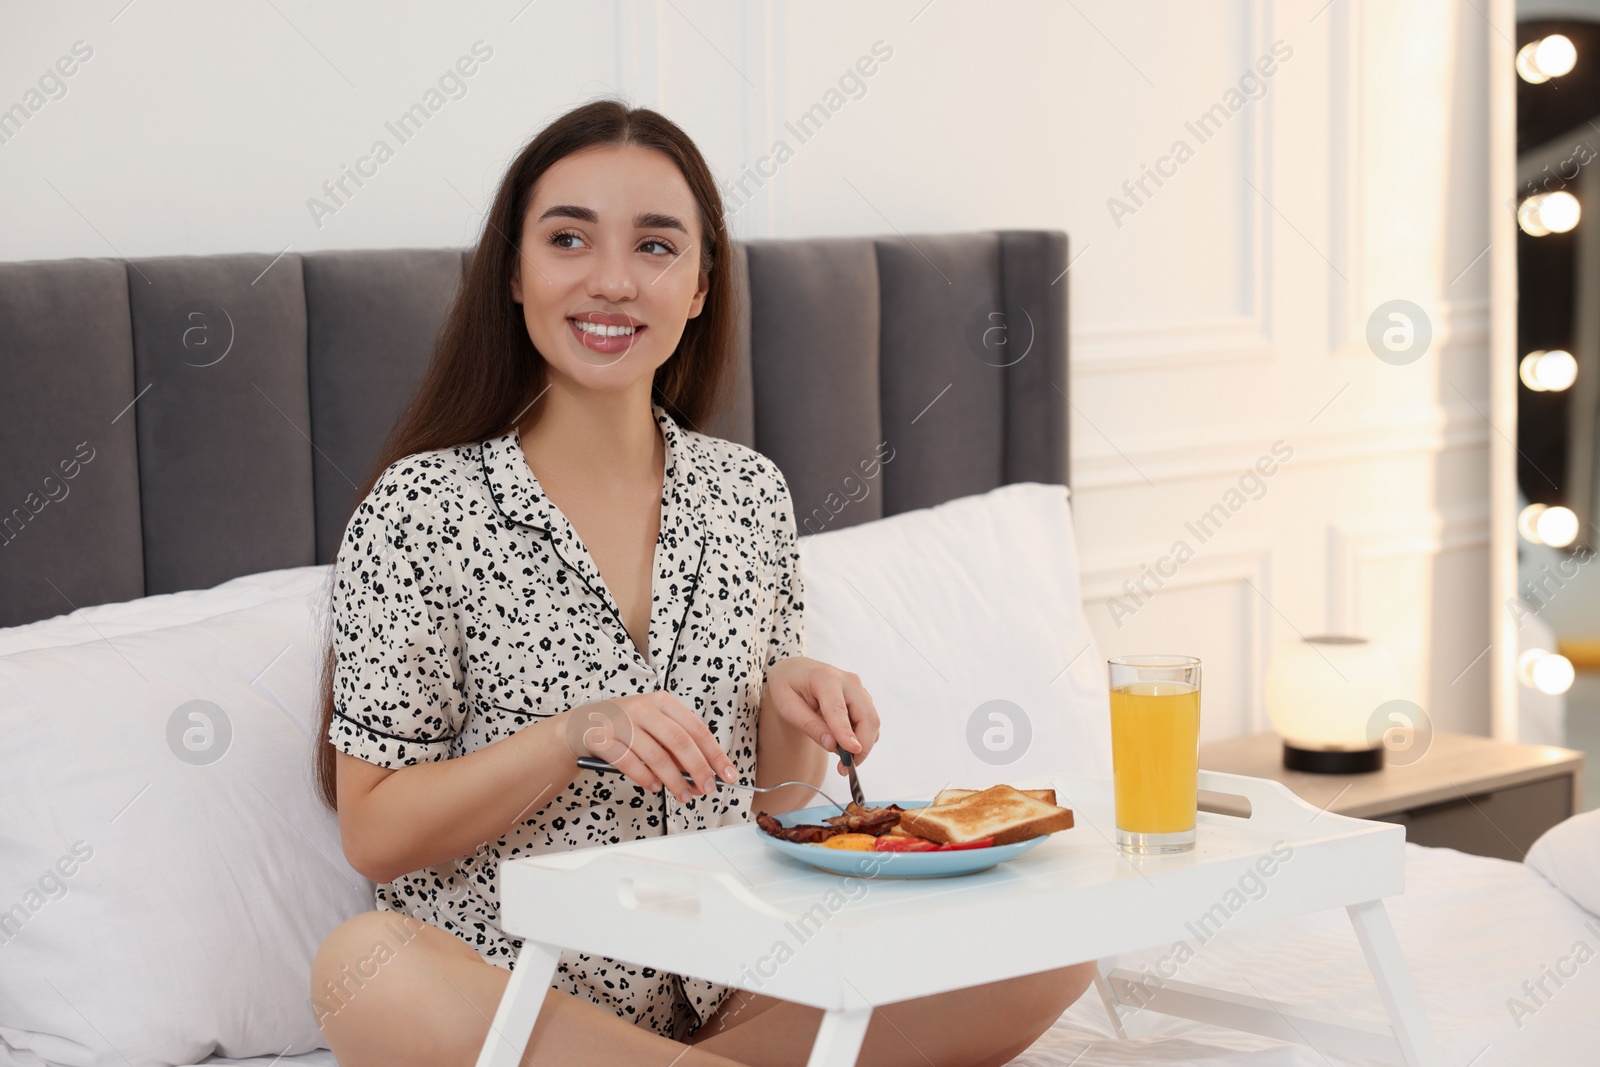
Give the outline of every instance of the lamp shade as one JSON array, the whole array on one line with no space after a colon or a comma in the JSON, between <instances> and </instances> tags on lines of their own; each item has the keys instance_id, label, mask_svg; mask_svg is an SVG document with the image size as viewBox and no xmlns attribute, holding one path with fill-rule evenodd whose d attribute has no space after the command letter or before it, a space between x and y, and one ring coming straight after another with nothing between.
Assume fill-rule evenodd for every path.
<instances>
[{"instance_id":1,"label":"lamp shade","mask_svg":"<svg viewBox=\"0 0 1600 1067\"><path fill-rule=\"evenodd\" d=\"M1273 727L1287 745L1306 751L1355 752L1381 748L1383 739L1370 736L1369 725L1377 708L1398 695L1398 670L1385 648L1363 637L1330 635L1305 638L1277 649L1268 671L1265 694L1267 711Z\"/></svg>"}]
</instances>

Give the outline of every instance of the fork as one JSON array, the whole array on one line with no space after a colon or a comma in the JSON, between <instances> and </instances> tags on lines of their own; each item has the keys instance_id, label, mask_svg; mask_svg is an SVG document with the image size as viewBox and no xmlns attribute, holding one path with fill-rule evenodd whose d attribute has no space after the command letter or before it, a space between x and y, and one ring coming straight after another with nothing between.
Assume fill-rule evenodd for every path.
<instances>
[{"instance_id":1,"label":"fork","mask_svg":"<svg viewBox=\"0 0 1600 1067\"><path fill-rule=\"evenodd\" d=\"M838 809L843 814L847 814L847 809L818 788L808 783L797 781L788 781L765 787L725 782L718 778L714 778L716 786L743 789L757 794L770 792L790 786L800 786L813 792ZM605 773L622 773L619 769L598 757L586 756L577 758L577 764L580 768ZM683 771L683 776L691 785L696 784L689 772Z\"/></svg>"}]
</instances>

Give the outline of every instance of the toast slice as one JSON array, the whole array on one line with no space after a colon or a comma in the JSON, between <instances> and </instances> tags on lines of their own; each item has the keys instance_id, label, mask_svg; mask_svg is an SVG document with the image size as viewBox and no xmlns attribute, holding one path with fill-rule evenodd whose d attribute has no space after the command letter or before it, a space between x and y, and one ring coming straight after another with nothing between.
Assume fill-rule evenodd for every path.
<instances>
[{"instance_id":1,"label":"toast slice","mask_svg":"<svg viewBox=\"0 0 1600 1067\"><path fill-rule=\"evenodd\" d=\"M973 793L950 803L908 810L902 814L899 825L911 833L942 844L965 844L993 836L995 845L1009 844L1070 828L1074 825L1072 812L1003 784Z\"/></svg>"},{"instance_id":2,"label":"toast slice","mask_svg":"<svg viewBox=\"0 0 1600 1067\"><path fill-rule=\"evenodd\" d=\"M937 794L930 806L938 806L954 802L970 796L980 791L969 789L944 789ZM1057 805L1057 798L1053 788L1020 790L1025 794L1051 805Z\"/></svg>"}]
</instances>

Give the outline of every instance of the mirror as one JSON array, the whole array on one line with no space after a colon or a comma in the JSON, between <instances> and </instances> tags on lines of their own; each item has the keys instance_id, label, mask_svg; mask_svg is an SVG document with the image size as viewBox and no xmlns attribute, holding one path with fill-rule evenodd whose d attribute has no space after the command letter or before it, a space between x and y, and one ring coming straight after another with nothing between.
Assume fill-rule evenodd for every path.
<instances>
[{"instance_id":1,"label":"mirror","mask_svg":"<svg viewBox=\"0 0 1600 1067\"><path fill-rule=\"evenodd\" d=\"M1600 746L1600 568L1589 568L1600 542L1600 233L1600 20L1539 17L1519 21L1516 39L1516 181L1514 202L1504 206L1516 214L1517 506L1517 681L1519 739L1585 749L1592 774Z\"/></svg>"}]
</instances>

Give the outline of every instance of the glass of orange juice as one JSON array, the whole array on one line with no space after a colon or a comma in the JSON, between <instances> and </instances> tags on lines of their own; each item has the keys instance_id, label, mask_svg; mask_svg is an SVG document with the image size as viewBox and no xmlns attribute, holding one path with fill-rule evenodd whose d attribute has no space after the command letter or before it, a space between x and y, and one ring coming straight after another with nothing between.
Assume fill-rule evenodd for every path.
<instances>
[{"instance_id":1,"label":"glass of orange juice","mask_svg":"<svg viewBox=\"0 0 1600 1067\"><path fill-rule=\"evenodd\" d=\"M1196 838L1197 786L1201 665L1196 657L1168 655L1142 655L1108 659L1117 845L1125 851L1142 855L1193 850Z\"/></svg>"}]
</instances>

